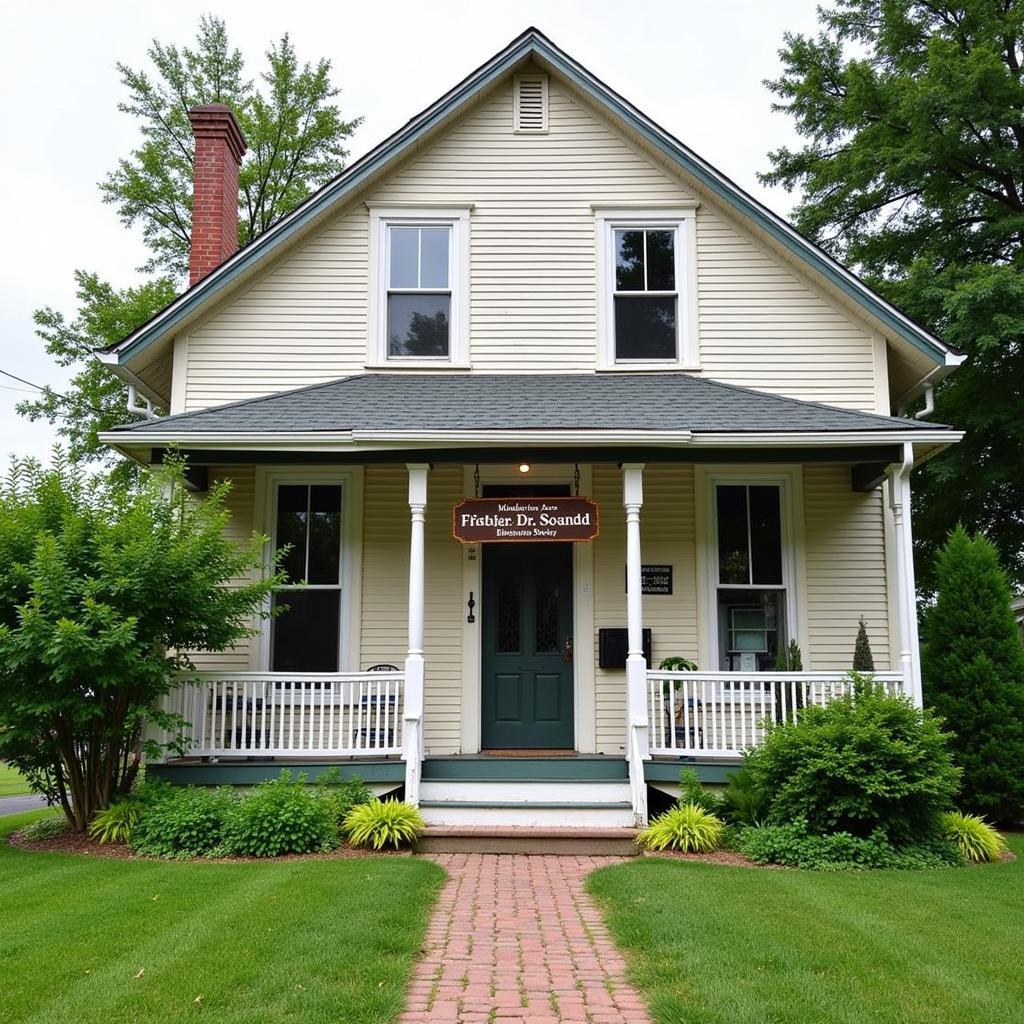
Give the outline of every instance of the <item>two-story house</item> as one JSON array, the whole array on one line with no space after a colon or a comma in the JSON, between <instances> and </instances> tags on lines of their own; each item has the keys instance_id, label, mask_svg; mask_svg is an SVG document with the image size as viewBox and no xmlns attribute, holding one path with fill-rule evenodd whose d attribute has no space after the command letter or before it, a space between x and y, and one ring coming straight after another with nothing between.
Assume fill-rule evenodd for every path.
<instances>
[{"instance_id":1,"label":"two-story house","mask_svg":"<svg viewBox=\"0 0 1024 1024\"><path fill-rule=\"evenodd\" d=\"M272 600L288 609L263 623L258 640L197 660L201 682L179 688L172 702L193 724L189 757L172 759L159 770L178 781L252 783L295 761L314 775L331 763L407 795L433 823L630 825L646 817L647 785L670 787L684 762L715 782L771 722L845 691L859 618L865 618L881 682L921 702L909 504L911 468L959 439L956 430L893 414L952 370L963 358L883 299L548 40L531 28L247 247L235 252L237 169L246 144L227 107L195 109L196 167L191 286L165 310L99 357L142 397L171 411L106 432L103 441L146 466L175 448L187 455L193 486L230 477L234 534L268 536L267 558L284 545L290 582ZM779 671L776 658L795 640L803 657L800 671ZM660 671L664 657L692 659L698 671Z\"/></svg>"}]
</instances>

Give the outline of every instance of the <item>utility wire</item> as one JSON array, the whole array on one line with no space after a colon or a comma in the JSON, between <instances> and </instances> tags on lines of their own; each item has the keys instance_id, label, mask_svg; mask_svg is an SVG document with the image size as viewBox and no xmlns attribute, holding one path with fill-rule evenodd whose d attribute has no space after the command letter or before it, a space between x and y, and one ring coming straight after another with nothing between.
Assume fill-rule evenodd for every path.
<instances>
[{"instance_id":1,"label":"utility wire","mask_svg":"<svg viewBox=\"0 0 1024 1024\"><path fill-rule=\"evenodd\" d=\"M49 391L54 397L63 402L69 404L75 401L69 396L43 387L7 371L0 368L0 374L26 385L40 392ZM89 404L84 407L98 415L106 415L105 411ZM22 390L12 388L9 390Z\"/></svg>"}]
</instances>

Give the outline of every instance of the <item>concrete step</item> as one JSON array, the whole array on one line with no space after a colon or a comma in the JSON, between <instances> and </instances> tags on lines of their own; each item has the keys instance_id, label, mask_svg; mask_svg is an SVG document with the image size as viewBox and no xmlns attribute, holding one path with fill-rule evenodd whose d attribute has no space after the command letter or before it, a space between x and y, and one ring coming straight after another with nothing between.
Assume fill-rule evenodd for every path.
<instances>
[{"instance_id":1,"label":"concrete step","mask_svg":"<svg viewBox=\"0 0 1024 1024\"><path fill-rule=\"evenodd\" d=\"M428 825L528 826L541 827L571 826L584 828L603 827L630 827L634 824L632 806L629 801L572 802L560 801L502 801L486 798L478 801L460 800L420 800L420 812Z\"/></svg>"},{"instance_id":2,"label":"concrete step","mask_svg":"<svg viewBox=\"0 0 1024 1024\"><path fill-rule=\"evenodd\" d=\"M421 787L421 800L520 803L596 804L629 801L631 796L629 783L597 779L586 780L532 779L511 781L483 778L465 779L423 780Z\"/></svg>"},{"instance_id":3,"label":"concrete step","mask_svg":"<svg viewBox=\"0 0 1024 1024\"><path fill-rule=\"evenodd\" d=\"M419 853L462 853L529 854L607 856L635 856L639 853L635 841L636 830L628 827L544 827L477 825L430 825L416 846Z\"/></svg>"}]
</instances>

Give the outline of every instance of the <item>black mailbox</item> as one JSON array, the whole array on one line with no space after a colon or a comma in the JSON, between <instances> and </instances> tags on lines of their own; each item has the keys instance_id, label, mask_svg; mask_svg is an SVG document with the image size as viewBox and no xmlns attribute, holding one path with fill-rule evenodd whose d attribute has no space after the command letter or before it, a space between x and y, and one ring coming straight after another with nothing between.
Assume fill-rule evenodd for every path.
<instances>
[{"instance_id":1,"label":"black mailbox","mask_svg":"<svg viewBox=\"0 0 1024 1024\"><path fill-rule=\"evenodd\" d=\"M603 628L598 630L599 667L603 669L625 669L628 650L628 630L624 628ZM651 666L652 634L650 628L643 628L642 633L642 645L644 657L649 669Z\"/></svg>"}]
</instances>

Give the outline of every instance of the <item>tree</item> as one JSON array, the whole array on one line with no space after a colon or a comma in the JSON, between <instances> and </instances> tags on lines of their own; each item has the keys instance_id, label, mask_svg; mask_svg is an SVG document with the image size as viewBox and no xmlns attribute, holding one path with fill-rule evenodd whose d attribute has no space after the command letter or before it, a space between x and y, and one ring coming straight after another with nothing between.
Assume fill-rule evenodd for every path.
<instances>
[{"instance_id":1,"label":"tree","mask_svg":"<svg viewBox=\"0 0 1024 1024\"><path fill-rule=\"evenodd\" d=\"M330 81L330 61L300 64L287 33L266 51L267 67L256 84L246 78L242 53L230 47L224 21L211 16L202 17L194 49L154 41L148 53L153 70L138 70L122 63L117 66L129 98L118 108L138 120L142 141L100 184L103 201L115 205L125 227L140 226L149 257L141 269L150 277L140 285L117 290L94 272L76 271L79 311L71 318L49 307L36 311L37 334L58 364L79 368L64 395L46 388L40 398L18 404L22 415L55 423L74 459L102 459L108 455L95 438L99 430L127 419L125 386L91 356L92 350L123 338L171 301L187 274L191 228L193 146L188 109L198 104L227 103L233 110L249 146L239 176L239 243L245 245L342 170L347 153L343 146L362 119L344 120L335 101L340 92Z\"/></svg>"},{"instance_id":2,"label":"tree","mask_svg":"<svg viewBox=\"0 0 1024 1024\"><path fill-rule=\"evenodd\" d=\"M126 488L89 478L57 451L52 469L44 469L32 460L15 463L0 490L0 757L26 773L35 787L59 804L77 829L83 830L94 814L131 785L142 751L154 756L160 748L154 741L141 741L146 721L179 737L185 723L159 706L178 673L192 669L188 652L221 650L253 632L252 622L280 575L237 582L260 565L264 538L255 536L244 548L225 538L227 483L215 485L204 500L185 499L180 463L145 476L138 487Z\"/></svg>"},{"instance_id":3,"label":"tree","mask_svg":"<svg viewBox=\"0 0 1024 1024\"><path fill-rule=\"evenodd\" d=\"M855 672L874 672L875 668L873 656L864 618L860 616L858 631L856 636L852 667Z\"/></svg>"},{"instance_id":4,"label":"tree","mask_svg":"<svg viewBox=\"0 0 1024 1024\"><path fill-rule=\"evenodd\" d=\"M956 527L938 556L936 574L938 583L937 600L925 618L922 663L925 701L943 717L954 734L954 756L964 769L961 809L990 815L1003 822L1024 821L1024 657L1011 608L1010 589L994 546L982 535L971 536L961 527Z\"/></svg>"},{"instance_id":5,"label":"tree","mask_svg":"<svg viewBox=\"0 0 1024 1024\"><path fill-rule=\"evenodd\" d=\"M785 72L768 84L806 142L800 149L780 148L769 155L774 168L761 179L803 193L794 215L798 229L862 273L875 289L969 356L967 363L937 388L935 419L968 430L965 440L920 469L915 480L918 581L927 593L934 588L934 555L958 520L990 537L1015 580L1024 582L1024 416L1020 415L1024 396L1024 117L1024 5L980 0L959 3L912 0L841 0L818 11L822 30L817 37L787 34L780 54Z\"/></svg>"}]
</instances>

